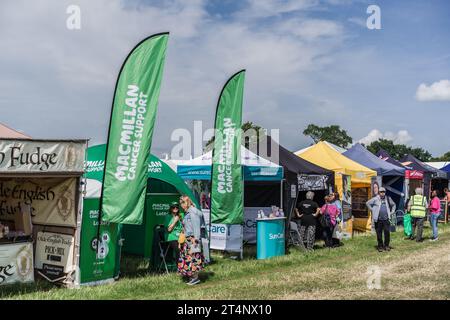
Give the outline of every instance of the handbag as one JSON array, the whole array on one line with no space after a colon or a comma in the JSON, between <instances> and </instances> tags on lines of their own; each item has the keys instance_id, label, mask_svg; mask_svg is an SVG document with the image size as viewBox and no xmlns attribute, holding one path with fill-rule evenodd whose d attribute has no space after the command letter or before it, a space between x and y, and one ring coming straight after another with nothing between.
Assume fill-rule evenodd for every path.
<instances>
[{"instance_id":1,"label":"handbag","mask_svg":"<svg viewBox=\"0 0 450 320\"><path fill-rule=\"evenodd\" d=\"M178 238L178 242L179 244L183 244L186 240L186 237L184 232L182 231L181 231Z\"/></svg>"},{"instance_id":2,"label":"handbag","mask_svg":"<svg viewBox=\"0 0 450 320\"><path fill-rule=\"evenodd\" d=\"M328 212L328 206L326 206L325 209L325 211L321 216L319 220L320 223L323 228L328 227L328 228L332 227L331 220L331 218Z\"/></svg>"},{"instance_id":3,"label":"handbag","mask_svg":"<svg viewBox=\"0 0 450 320\"><path fill-rule=\"evenodd\" d=\"M183 222L181 219L182 231L180 231L178 239L178 242L180 245L186 242L186 238L185 231L184 233L185 227Z\"/></svg>"}]
</instances>

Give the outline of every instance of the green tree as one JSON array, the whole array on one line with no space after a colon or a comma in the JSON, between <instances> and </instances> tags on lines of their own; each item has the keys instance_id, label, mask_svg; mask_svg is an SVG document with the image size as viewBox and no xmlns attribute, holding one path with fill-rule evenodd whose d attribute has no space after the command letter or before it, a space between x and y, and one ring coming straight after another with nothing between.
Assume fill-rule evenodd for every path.
<instances>
[{"instance_id":1,"label":"green tree","mask_svg":"<svg viewBox=\"0 0 450 320\"><path fill-rule=\"evenodd\" d=\"M345 129L341 129L339 125L333 125L321 127L314 124L309 124L303 132L304 135L309 137L316 143L320 141L327 141L343 148L345 148L353 142L353 140L347 133Z\"/></svg>"},{"instance_id":2,"label":"green tree","mask_svg":"<svg viewBox=\"0 0 450 320\"><path fill-rule=\"evenodd\" d=\"M252 129L256 131L256 138L259 139L260 137L260 130L264 129L262 127L257 125L250 121L246 121L248 122L243 123L241 127L241 130L242 128L243 132L246 132L251 129ZM212 136L207 142L204 149L205 149L205 153L213 148L214 136ZM247 141L243 141L241 142L245 145L247 145ZM253 136L250 137L253 138Z\"/></svg>"},{"instance_id":3,"label":"green tree","mask_svg":"<svg viewBox=\"0 0 450 320\"><path fill-rule=\"evenodd\" d=\"M409 153L421 161L430 161L432 155L427 151L422 148L415 148L407 146L403 144L395 144L392 140L384 139L380 139L373 142L366 147L371 152L375 154L381 149L383 149L389 153L393 158L399 160Z\"/></svg>"},{"instance_id":4,"label":"green tree","mask_svg":"<svg viewBox=\"0 0 450 320\"><path fill-rule=\"evenodd\" d=\"M439 157L432 158L431 161L450 161L450 151L447 152L441 156Z\"/></svg>"}]
</instances>

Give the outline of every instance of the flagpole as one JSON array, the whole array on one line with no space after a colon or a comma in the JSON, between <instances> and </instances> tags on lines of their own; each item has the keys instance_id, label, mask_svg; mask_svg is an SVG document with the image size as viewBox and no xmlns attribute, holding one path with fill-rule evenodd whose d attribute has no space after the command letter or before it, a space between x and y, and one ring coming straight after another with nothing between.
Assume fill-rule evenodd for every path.
<instances>
[{"instance_id":1,"label":"flagpole","mask_svg":"<svg viewBox=\"0 0 450 320\"><path fill-rule=\"evenodd\" d=\"M240 73L246 71L245 69L241 69L241 70L232 75L227 81L220 92L216 107L214 125L216 131L216 126L218 110L219 108L222 95L228 84L232 79ZM211 170L211 221L212 219L213 204L212 197L212 193L214 185L213 183L214 181L212 175L214 171L214 165L215 150L214 145L215 141L213 143L212 155ZM214 132L215 136L215 140L216 140L216 133L218 132Z\"/></svg>"},{"instance_id":2,"label":"flagpole","mask_svg":"<svg viewBox=\"0 0 450 320\"><path fill-rule=\"evenodd\" d=\"M113 113L116 95L120 77L124 68L130 57L139 46L146 41L152 38L164 35L169 35L169 32L164 32L160 33L154 34L145 38L135 45L131 51L130 51L122 64L117 77L114 90L109 122L107 140L106 145L104 166L103 170L102 185L101 193L99 201L98 221L97 232L97 256L98 254L99 242L100 230L102 218L102 214L104 189L104 185L106 173L106 168L108 161L108 155L109 143L111 132Z\"/></svg>"}]
</instances>

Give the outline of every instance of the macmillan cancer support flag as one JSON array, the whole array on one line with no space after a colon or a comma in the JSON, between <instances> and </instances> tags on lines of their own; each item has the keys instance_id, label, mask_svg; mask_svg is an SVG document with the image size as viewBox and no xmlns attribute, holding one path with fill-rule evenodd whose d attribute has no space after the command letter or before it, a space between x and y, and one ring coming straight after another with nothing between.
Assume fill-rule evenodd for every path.
<instances>
[{"instance_id":1,"label":"macmillan cancer support flag","mask_svg":"<svg viewBox=\"0 0 450 320\"><path fill-rule=\"evenodd\" d=\"M211 199L211 222L225 224L239 224L243 223L243 177L240 156L241 140L242 110L243 94L245 75L245 70L241 70L230 78L223 88L217 106L215 124L215 136L213 153L212 176Z\"/></svg>"},{"instance_id":2,"label":"macmillan cancer support flag","mask_svg":"<svg viewBox=\"0 0 450 320\"><path fill-rule=\"evenodd\" d=\"M143 219L143 213L147 182L147 161L149 156L155 119L168 38L168 33L162 33L148 37L138 44L130 53L124 63L118 77L114 96L108 137L101 205L101 220L115 223L132 224L141 224Z\"/></svg>"}]
</instances>

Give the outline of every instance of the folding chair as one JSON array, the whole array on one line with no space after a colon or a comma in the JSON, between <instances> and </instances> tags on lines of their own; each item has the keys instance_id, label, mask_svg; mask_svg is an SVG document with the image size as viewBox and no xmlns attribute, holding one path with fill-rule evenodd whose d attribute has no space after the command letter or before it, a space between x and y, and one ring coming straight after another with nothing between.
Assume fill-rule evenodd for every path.
<instances>
[{"instance_id":1,"label":"folding chair","mask_svg":"<svg viewBox=\"0 0 450 320\"><path fill-rule=\"evenodd\" d=\"M301 246L301 241L303 241L301 238L297 223L293 221L291 221L290 222L289 241L288 240L289 245L292 245Z\"/></svg>"},{"instance_id":2,"label":"folding chair","mask_svg":"<svg viewBox=\"0 0 450 320\"><path fill-rule=\"evenodd\" d=\"M157 249L159 250L158 256L159 254L158 268L157 266L156 271L160 271L165 270L166 273L170 273L169 272L166 260L167 255L170 248L170 247L167 242L165 236L165 229L164 225L158 225L155 227L156 239L158 243Z\"/></svg>"}]
</instances>

